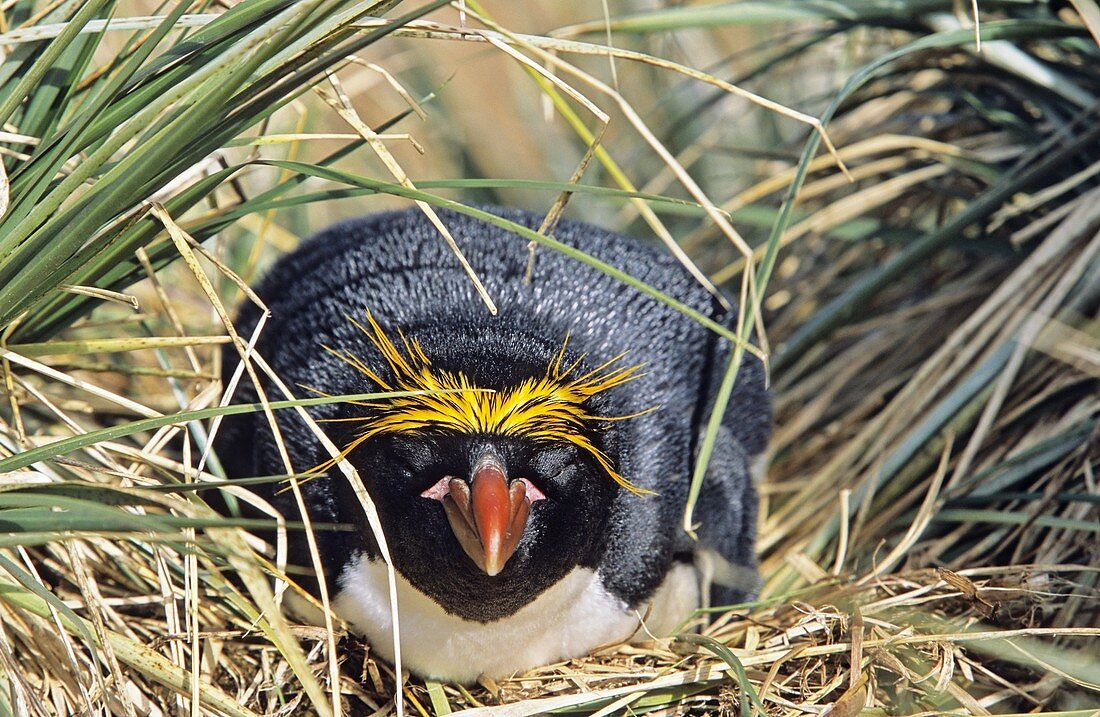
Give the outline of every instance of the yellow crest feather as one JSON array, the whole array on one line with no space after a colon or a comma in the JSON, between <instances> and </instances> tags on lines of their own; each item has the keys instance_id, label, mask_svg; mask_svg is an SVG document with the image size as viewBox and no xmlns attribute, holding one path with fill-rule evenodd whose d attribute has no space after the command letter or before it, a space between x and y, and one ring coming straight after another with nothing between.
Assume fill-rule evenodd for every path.
<instances>
[{"instance_id":1,"label":"yellow crest feather","mask_svg":"<svg viewBox=\"0 0 1100 717\"><path fill-rule=\"evenodd\" d=\"M648 492L633 485L616 471L609 460L588 436L586 430L602 422L630 417L602 417L590 413L584 405L589 398L638 377L639 366L622 366L622 354L581 375L575 375L581 358L566 367L562 365L568 339L543 376L529 378L510 388L494 390L478 387L463 373L435 369L418 342L399 333L401 349L392 341L371 314L367 311L368 328L349 317L353 324L369 338L387 364L392 378L388 379L375 372L361 359L346 351L326 350L369 378L385 391L418 391L423 393L360 404L370 409L370 415L361 419L366 427L342 455L347 454L362 442L386 433L417 433L432 430L448 430L460 433L482 433L526 437L536 441L569 443L593 457L612 479L632 492Z\"/></svg>"}]
</instances>

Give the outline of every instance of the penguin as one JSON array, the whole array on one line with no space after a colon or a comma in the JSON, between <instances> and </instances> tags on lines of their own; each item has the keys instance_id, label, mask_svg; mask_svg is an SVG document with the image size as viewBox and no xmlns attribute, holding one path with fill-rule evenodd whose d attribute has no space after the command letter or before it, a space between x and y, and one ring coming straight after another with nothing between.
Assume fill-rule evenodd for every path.
<instances>
[{"instance_id":1,"label":"penguin","mask_svg":"<svg viewBox=\"0 0 1100 717\"><path fill-rule=\"evenodd\" d=\"M255 349L288 384L317 395L405 392L376 400L315 406L309 411L358 472L377 510L396 573L403 665L425 678L466 684L582 656L603 645L670 633L701 607L751 600L760 586L754 552L758 477L771 430L771 408L762 362L746 354L720 428L696 509L697 535L688 536L681 526L694 464L731 343L665 303L561 252L540 248L529 277L527 241L512 232L456 212L438 213L500 310L491 316L457 258L419 208L347 220L322 231L276 262L255 289L271 313ZM393 660L389 585L378 545L348 481L295 411L278 411L277 420L295 470L318 473L301 485L313 524L352 526L351 530L317 530L318 549L334 610L384 658ZM563 219L554 238L636 278L728 328L737 318L673 259L655 246L583 223ZM265 415L243 414L227 418L214 444L230 478L286 474ZM300 519L293 495L277 483L255 489L290 520ZM533 230L542 218L528 211L493 207L485 210ZM261 310L248 303L238 312L236 330L250 336ZM291 541L291 559L309 566L304 536ZM256 388L244 378L233 401L256 402ZM223 375L229 376L239 358L224 358Z\"/></svg>"}]
</instances>

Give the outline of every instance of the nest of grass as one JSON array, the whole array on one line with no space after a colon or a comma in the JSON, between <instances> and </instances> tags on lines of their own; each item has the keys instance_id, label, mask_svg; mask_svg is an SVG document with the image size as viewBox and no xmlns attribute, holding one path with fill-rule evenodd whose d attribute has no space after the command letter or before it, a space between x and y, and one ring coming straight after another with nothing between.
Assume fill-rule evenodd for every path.
<instances>
[{"instance_id":1,"label":"nest of grass","mask_svg":"<svg viewBox=\"0 0 1100 717\"><path fill-rule=\"evenodd\" d=\"M776 410L771 470L762 488L760 555L766 586L759 602L697 614L678 637L607 647L590 656L471 688L402 678L344 629L292 624L280 617L248 525L219 518L203 500L213 481L247 500L247 484L226 482L201 458L219 396L217 349L228 342L218 318L282 237L277 224L241 219L271 210L268 175L216 185L205 208L171 200L128 224L103 224L126 250L134 222L155 221L144 254L125 271L101 268L89 254L85 291L14 306L3 349L6 407L0 415L0 664L0 710L7 714L262 715L388 713L526 715L546 713L791 715L1096 714L1100 700L1100 564L1098 463L1100 404L1100 47L1094 3L996 5L987 21L985 55L977 55L965 17L933 3L900 14L872 1L839 18L810 8L792 31L739 59L732 77L723 63L704 77L799 90L796 78L853 43L859 47L820 102L837 155L814 158L820 134L780 136L754 155L734 195L707 161L737 151L721 129L743 112L673 81L665 89L678 109L653 119L676 162L647 171L648 154L629 167L636 176L652 176L649 205L618 194L616 227L667 227L715 283L744 276L745 260L700 210L673 167L687 167L754 247ZM626 33L708 30L720 42L743 21L735 3L720 20L696 18L693 7L596 23ZM381 191L328 170L327 159L278 169L347 183L311 199ZM327 104L369 145L370 131L337 79L325 88ZM582 25L512 44L542 62L535 50L593 30ZM143 313L108 304L84 319L92 303L134 296ZM570 111L553 83L538 86L564 118ZM411 38L450 32L446 27L404 25ZM15 119L49 132L37 114L23 111ZM333 36L332 54L347 53L347 35ZM238 219L254 236L222 231ZM494 200L520 186L501 180ZM15 182L15 209L27 186ZM213 250L199 243L221 231Z\"/></svg>"}]
</instances>

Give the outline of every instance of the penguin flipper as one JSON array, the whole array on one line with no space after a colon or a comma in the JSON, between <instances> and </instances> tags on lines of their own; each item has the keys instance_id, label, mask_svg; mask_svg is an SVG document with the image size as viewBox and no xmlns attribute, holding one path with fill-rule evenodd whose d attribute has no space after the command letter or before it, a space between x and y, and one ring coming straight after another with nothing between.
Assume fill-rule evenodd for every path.
<instances>
[{"instance_id":1,"label":"penguin flipper","mask_svg":"<svg viewBox=\"0 0 1100 717\"><path fill-rule=\"evenodd\" d=\"M751 460L727 426L721 426L694 513L694 518L698 526L698 542L694 544L695 561L706 588L709 584L709 606L733 604L753 599L761 587L755 554L757 499L756 484L751 468Z\"/></svg>"}]
</instances>

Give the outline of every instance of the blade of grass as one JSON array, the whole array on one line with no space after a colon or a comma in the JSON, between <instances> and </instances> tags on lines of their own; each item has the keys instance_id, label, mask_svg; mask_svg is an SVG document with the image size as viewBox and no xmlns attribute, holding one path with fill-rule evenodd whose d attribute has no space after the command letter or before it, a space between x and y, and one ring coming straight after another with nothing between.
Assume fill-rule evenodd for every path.
<instances>
[{"instance_id":1,"label":"blade of grass","mask_svg":"<svg viewBox=\"0 0 1100 717\"><path fill-rule=\"evenodd\" d=\"M676 636L677 640L701 646L723 660L734 674L741 688L741 713L743 717L749 717L751 713L750 704L756 707L761 715L766 715L767 711L755 689L749 680L742 663L728 647L712 637L706 635L690 633L686 633Z\"/></svg>"},{"instance_id":2,"label":"blade of grass","mask_svg":"<svg viewBox=\"0 0 1100 717\"><path fill-rule=\"evenodd\" d=\"M43 78L79 34L81 29L100 12L108 0L88 0L81 4L77 12L67 24L65 30L50 42L42 53L10 92L0 99L0 125L8 123L19 106L41 82Z\"/></svg>"},{"instance_id":3,"label":"blade of grass","mask_svg":"<svg viewBox=\"0 0 1100 717\"><path fill-rule=\"evenodd\" d=\"M0 473L14 471L99 442L115 439L167 426L220 416L259 412L265 409L262 403L250 403L200 409L135 421L94 431L60 440L0 459ZM354 394L287 401L272 401L268 405L275 410L343 402L357 402L423 394L423 392L389 392L381 393Z\"/></svg>"}]
</instances>

